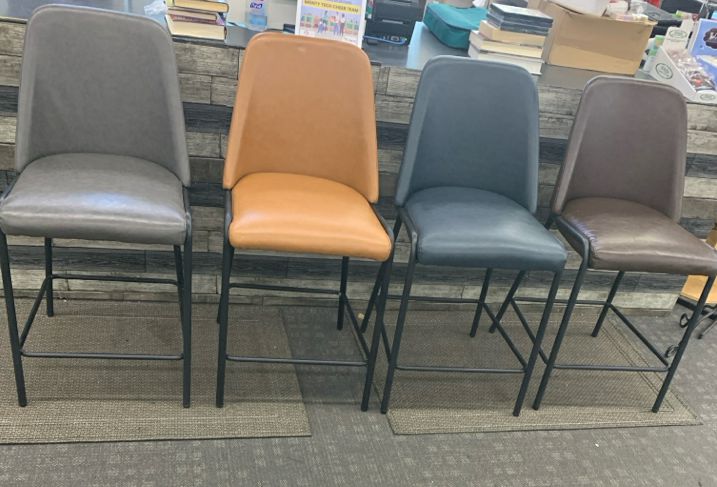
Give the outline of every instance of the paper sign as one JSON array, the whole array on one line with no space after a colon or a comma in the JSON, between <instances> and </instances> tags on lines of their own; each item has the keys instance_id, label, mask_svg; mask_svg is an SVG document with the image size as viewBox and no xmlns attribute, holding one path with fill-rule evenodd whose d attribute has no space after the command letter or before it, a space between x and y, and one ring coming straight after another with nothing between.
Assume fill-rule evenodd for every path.
<instances>
[{"instance_id":1,"label":"paper sign","mask_svg":"<svg viewBox=\"0 0 717 487\"><path fill-rule=\"evenodd\" d=\"M297 0L296 34L301 35L337 40L351 43L361 47L365 23L366 0Z\"/></svg>"}]
</instances>

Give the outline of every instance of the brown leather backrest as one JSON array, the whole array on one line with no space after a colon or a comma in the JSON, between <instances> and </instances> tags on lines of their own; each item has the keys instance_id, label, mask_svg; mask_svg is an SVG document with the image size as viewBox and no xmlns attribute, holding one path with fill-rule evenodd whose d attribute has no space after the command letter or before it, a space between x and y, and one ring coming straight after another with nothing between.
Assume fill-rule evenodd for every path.
<instances>
[{"instance_id":1,"label":"brown leather backrest","mask_svg":"<svg viewBox=\"0 0 717 487\"><path fill-rule=\"evenodd\" d=\"M345 184L359 191L372 203L378 200L378 165L372 73L368 58L359 47L340 42L274 33L265 33L254 37L247 48L243 62L230 131L224 170L223 187L229 190L243 176L258 172L282 172L320 177Z\"/></svg>"},{"instance_id":2,"label":"brown leather backrest","mask_svg":"<svg viewBox=\"0 0 717 487\"><path fill-rule=\"evenodd\" d=\"M640 203L657 210L676 221L680 218L686 159L687 123L686 105L682 95L673 88L655 82L607 76L599 76L590 81L585 88L574 122L566 154L553 197L552 211L560 215L566 203L575 198L590 197L616 198Z\"/></svg>"}]
</instances>

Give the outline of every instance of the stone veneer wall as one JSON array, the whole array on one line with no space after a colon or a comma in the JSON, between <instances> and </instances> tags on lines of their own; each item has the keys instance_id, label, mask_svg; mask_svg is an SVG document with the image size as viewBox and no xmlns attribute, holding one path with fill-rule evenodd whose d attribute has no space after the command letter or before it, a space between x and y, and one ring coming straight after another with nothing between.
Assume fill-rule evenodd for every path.
<instances>
[{"instance_id":1,"label":"stone veneer wall","mask_svg":"<svg viewBox=\"0 0 717 487\"><path fill-rule=\"evenodd\" d=\"M222 242L222 194L220 185L226 139L243 51L237 48L214 44L176 40L175 47L187 126L187 141L192 163L195 267L194 290L198 301L217 301ZM373 65L381 179L381 211L389 220L393 220L392 196L405 142L410 114L420 72L397 67ZM712 227L717 207L717 107L689 104L689 152L682 224L697 236L704 237ZM174 274L171 250L163 247L81 241L57 241L55 268L75 272L107 272L170 276ZM581 91L539 84L541 117L540 218L545 216ZM12 180L17 97L25 25L0 20L0 187ZM283 255L252 254L237 256L235 276L262 282L282 281L292 285L337 286L339 260L306 256L290 259ZM625 307L658 310L671 309L684 280L681 276L627 274L617 302ZM58 280L55 285L59 296L105 299L175 299L174 291L157 285ZM478 297L483 271L419 267L414 292L447 297ZM40 286L43 274L41 240L14 237L10 239L14 282L18 295L29 295ZM350 293L357 298L365 298L371 287L377 264L362 261L351 267ZM604 297L612 277L608 272L590 272L584 287L584 298ZM270 303L323 301L285 296L280 293L241 291L240 301ZM521 294L540 296L547 292L549 276L538 273L528 279ZM393 285L399 291L407 254L406 235L400 235ZM490 295L496 301L507 290L512 273L497 272ZM572 251L561 292L565 297L575 275L578 256Z\"/></svg>"}]
</instances>

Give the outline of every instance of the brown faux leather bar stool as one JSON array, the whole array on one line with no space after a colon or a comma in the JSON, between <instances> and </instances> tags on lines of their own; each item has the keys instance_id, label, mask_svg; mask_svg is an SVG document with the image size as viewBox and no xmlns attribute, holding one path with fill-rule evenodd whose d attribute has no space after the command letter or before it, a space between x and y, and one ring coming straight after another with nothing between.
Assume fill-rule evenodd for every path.
<instances>
[{"instance_id":1,"label":"brown faux leather bar stool","mask_svg":"<svg viewBox=\"0 0 717 487\"><path fill-rule=\"evenodd\" d=\"M679 225L686 163L687 111L683 96L673 88L653 82L605 76L600 76L589 82L584 91L571 134L565 161L561 169L553 198L551 219L574 249L581 255L582 261L534 403L534 408L539 409L553 369L564 369L661 372L667 373L652 409L658 412L696 325L717 272L717 252ZM577 299L587 268L618 272L602 309L592 335L596 337L610 309L645 344L661 363L658 367L557 364L556 360L575 304L583 302ZM639 272L704 275L709 278L679 344L660 353L612 302L625 272Z\"/></svg>"},{"instance_id":2,"label":"brown faux leather bar stool","mask_svg":"<svg viewBox=\"0 0 717 487\"><path fill-rule=\"evenodd\" d=\"M367 366L361 408L367 409L383 317L385 293L378 300L378 314L370 347L364 338L346 294L349 258L362 258L382 262L379 273L386 290L393 243L392 233L371 205L378 201L378 168L372 74L368 58L359 48L345 43L272 33L254 36L247 48L243 62L229 137L223 182L226 193L226 208L221 297L219 313L220 324L216 402L219 407L223 405L226 361L351 366ZM337 328L342 329L345 313L349 317L367 359L363 361L233 356L227 355L228 295L230 287L307 292L338 295L339 304ZM231 283L230 278L234 249L341 256L341 281L338 291Z\"/></svg>"}]
</instances>

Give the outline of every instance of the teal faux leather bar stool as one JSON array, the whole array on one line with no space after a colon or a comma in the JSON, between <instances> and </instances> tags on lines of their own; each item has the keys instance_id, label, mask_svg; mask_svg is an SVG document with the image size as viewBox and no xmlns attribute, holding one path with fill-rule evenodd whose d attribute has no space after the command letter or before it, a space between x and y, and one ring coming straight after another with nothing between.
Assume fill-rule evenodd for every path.
<instances>
[{"instance_id":1,"label":"teal faux leather bar stool","mask_svg":"<svg viewBox=\"0 0 717 487\"><path fill-rule=\"evenodd\" d=\"M658 412L700 316L717 271L717 252L679 225L684 184L687 138L687 110L683 96L673 88L656 82L600 75L589 82L583 93L553 197L551 220L582 259L533 407L540 407L552 373L555 369L596 370L626 372L658 372L667 374L651 409ZM688 322L680 342L663 352L658 350L612 302L625 273L638 272L705 275L708 279L694 313ZM596 338L610 310L652 352L660 363L655 366L576 364L556 363L575 304L598 304L602 308L591 336ZM577 299L588 268L618 272L605 302L585 302Z\"/></svg>"},{"instance_id":2,"label":"teal faux leather bar stool","mask_svg":"<svg viewBox=\"0 0 717 487\"><path fill-rule=\"evenodd\" d=\"M22 357L34 357L139 360L183 360L183 406L190 406L191 326L191 217L187 189L191 181L174 51L170 36L158 23L143 17L94 9L53 5L37 9L27 26L19 96L15 166L19 176L0 198L0 261L19 405L27 405ZM53 280L70 279L151 282L176 286L179 294L183 351L175 355L113 353L45 352L26 349L25 342L41 302L45 297L48 317L53 315ZM68 275L52 272L52 247L54 238L101 240L173 246L177 280L139 277ZM46 276L21 333L18 329L6 235L44 237Z\"/></svg>"},{"instance_id":3,"label":"teal faux leather bar stool","mask_svg":"<svg viewBox=\"0 0 717 487\"><path fill-rule=\"evenodd\" d=\"M398 213L394 234L405 224L410 241L410 253L393 341L390 347L389 362L381 412L387 412L395 371L402 370L524 374L513 412L519 415L548 321L566 259L566 252L562 244L533 217L537 204L538 180L538 94L532 78L524 69L509 65L441 55L426 64L419 83L405 153L398 180L395 201ZM399 351L409 303L411 291L416 264L487 269L470 335L475 335L483 310L487 313L515 355L519 365L513 369L448 367L435 367L399 364ZM534 344L528 358L523 357L502 325L501 320L510 305L516 306L513 299L527 271L544 271L552 274L552 281L540 324L534 332L525 327ZM493 269L518 270L517 277L498 311L495 315L485 302ZM377 281L373 291L375 296L381 284Z\"/></svg>"}]
</instances>

